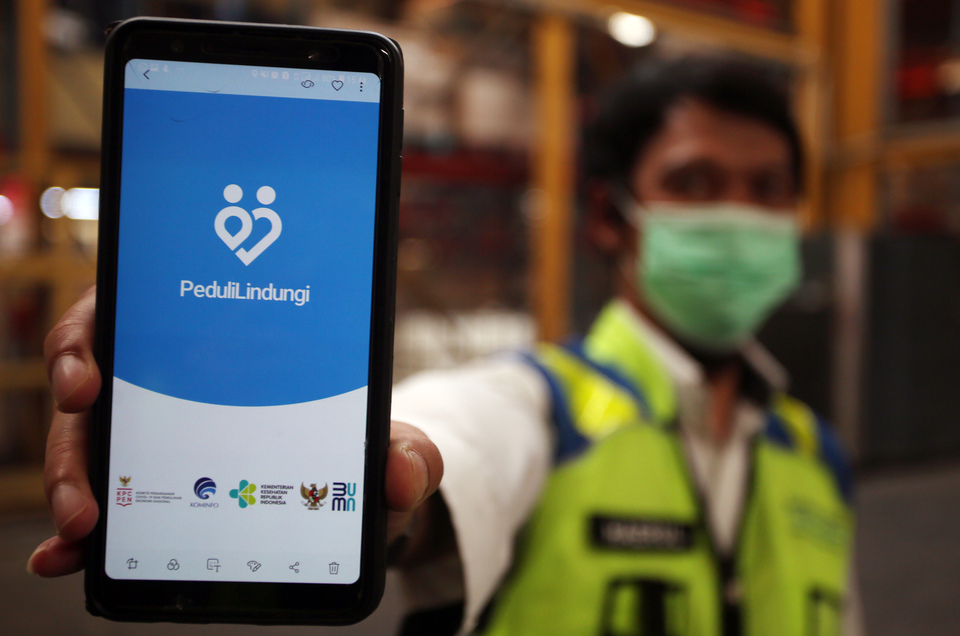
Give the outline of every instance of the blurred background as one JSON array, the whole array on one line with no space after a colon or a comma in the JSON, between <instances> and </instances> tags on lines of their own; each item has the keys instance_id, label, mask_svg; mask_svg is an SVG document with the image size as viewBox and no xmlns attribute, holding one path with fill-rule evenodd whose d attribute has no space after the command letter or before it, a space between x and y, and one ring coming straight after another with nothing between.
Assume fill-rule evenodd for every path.
<instances>
[{"instance_id":1,"label":"blurred background","mask_svg":"<svg viewBox=\"0 0 960 636\"><path fill-rule=\"evenodd\" d=\"M792 373L795 393L832 420L855 462L859 477L858 568L868 630L872 634L960 634L960 154L960 0L0 0L0 546L0 632L7 634L308 633L390 634L400 608L392 590L374 618L347 630L113 625L84 614L80 576L41 582L23 572L27 556L53 529L44 514L41 467L51 406L42 359L42 339L59 315L94 281L104 26L115 19L143 15L275 22L375 30L399 40L406 60L405 128L395 372L398 380L421 368L448 366L479 354L584 330L605 298L602 275L576 231L579 188L576 132L598 89L642 58L716 49L749 56L788 78L810 158L804 207L806 279L799 292L765 329L761 338Z\"/></svg>"}]
</instances>

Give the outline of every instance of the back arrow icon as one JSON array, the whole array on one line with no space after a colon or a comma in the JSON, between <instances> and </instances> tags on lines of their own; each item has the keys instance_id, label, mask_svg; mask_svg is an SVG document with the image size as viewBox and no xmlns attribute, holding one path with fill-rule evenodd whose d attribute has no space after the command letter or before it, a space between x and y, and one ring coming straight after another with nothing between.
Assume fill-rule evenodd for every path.
<instances>
[{"instance_id":1,"label":"back arrow icon","mask_svg":"<svg viewBox=\"0 0 960 636\"><path fill-rule=\"evenodd\" d=\"M149 70L149 69L145 71L144 72L143 74L146 79L149 80L148 74Z\"/></svg>"}]
</instances>

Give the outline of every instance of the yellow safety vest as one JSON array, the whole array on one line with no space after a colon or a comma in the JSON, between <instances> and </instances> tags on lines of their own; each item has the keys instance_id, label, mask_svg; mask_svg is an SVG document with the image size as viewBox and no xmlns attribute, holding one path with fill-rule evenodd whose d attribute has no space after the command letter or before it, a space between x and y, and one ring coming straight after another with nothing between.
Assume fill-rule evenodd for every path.
<instances>
[{"instance_id":1,"label":"yellow safety vest","mask_svg":"<svg viewBox=\"0 0 960 636\"><path fill-rule=\"evenodd\" d=\"M720 559L706 529L703 506L694 487L675 427L676 400L671 383L654 354L639 337L624 306L613 303L603 312L578 352L550 345L540 346L531 359L543 370L553 391L559 459L532 517L519 539L516 563L479 628L488 635L681 635L822 636L839 634L848 578L853 526L846 469L834 438L807 406L782 394L772 398L766 432L755 439L748 497L733 560Z\"/></svg>"}]
</instances>

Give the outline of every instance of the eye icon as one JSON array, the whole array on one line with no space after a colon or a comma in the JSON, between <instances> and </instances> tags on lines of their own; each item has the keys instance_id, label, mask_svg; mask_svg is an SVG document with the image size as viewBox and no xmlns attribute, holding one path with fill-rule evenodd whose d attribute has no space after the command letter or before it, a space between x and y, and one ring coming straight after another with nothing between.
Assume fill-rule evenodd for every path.
<instances>
[{"instance_id":1,"label":"eye icon","mask_svg":"<svg viewBox=\"0 0 960 636\"><path fill-rule=\"evenodd\" d=\"M305 88L310 88L314 86L316 84L311 80L308 79L303 81L302 80L301 85Z\"/></svg>"}]
</instances>

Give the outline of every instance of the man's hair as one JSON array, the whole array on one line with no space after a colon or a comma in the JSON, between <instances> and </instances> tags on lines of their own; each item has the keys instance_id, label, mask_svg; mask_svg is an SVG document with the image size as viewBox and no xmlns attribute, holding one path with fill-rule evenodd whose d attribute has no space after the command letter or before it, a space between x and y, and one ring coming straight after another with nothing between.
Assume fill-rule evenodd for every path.
<instances>
[{"instance_id":1,"label":"man's hair","mask_svg":"<svg viewBox=\"0 0 960 636\"><path fill-rule=\"evenodd\" d=\"M626 184L638 158L647 145L662 130L668 110L683 98L690 98L722 111L756 120L770 126L785 137L791 152L793 176L798 190L802 188L803 152L797 128L792 116L785 84L766 69L739 58L692 55L668 60L659 59L643 63L628 76L601 95L595 117L584 130L583 154L586 177Z\"/></svg>"}]
</instances>

